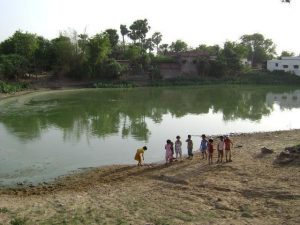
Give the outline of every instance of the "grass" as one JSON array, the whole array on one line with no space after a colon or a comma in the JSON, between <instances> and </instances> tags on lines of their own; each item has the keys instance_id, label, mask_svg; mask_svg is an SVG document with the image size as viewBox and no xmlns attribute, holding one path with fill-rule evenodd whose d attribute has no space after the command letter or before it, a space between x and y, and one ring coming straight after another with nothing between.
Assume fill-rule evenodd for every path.
<instances>
[{"instance_id":1,"label":"grass","mask_svg":"<svg viewBox=\"0 0 300 225\"><path fill-rule=\"evenodd\" d=\"M229 76L217 78L215 77L201 77L196 75L192 77L187 78L183 77L179 77L166 80L155 80L150 83L149 86L180 86L201 85L224 84L239 84L252 85L250 84L259 85L300 85L300 77L289 73L281 72L256 71L249 71L240 74L236 76Z\"/></svg>"},{"instance_id":2,"label":"grass","mask_svg":"<svg viewBox=\"0 0 300 225\"><path fill-rule=\"evenodd\" d=\"M11 220L10 223L12 225L25 225L27 221L27 219L25 218L15 218Z\"/></svg>"},{"instance_id":3,"label":"grass","mask_svg":"<svg viewBox=\"0 0 300 225\"><path fill-rule=\"evenodd\" d=\"M136 87L136 85L131 83L125 82L111 81L113 82L98 82L93 84L93 87L96 88L132 88Z\"/></svg>"},{"instance_id":4,"label":"grass","mask_svg":"<svg viewBox=\"0 0 300 225\"><path fill-rule=\"evenodd\" d=\"M0 209L0 213L8 213L10 211L5 207L1 208Z\"/></svg>"}]
</instances>

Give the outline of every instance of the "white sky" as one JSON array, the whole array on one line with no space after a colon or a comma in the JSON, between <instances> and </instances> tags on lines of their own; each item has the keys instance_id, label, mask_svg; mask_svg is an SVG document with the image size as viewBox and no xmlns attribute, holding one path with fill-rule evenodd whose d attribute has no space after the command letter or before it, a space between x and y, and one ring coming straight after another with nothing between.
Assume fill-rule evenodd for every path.
<instances>
[{"instance_id":1,"label":"white sky","mask_svg":"<svg viewBox=\"0 0 300 225\"><path fill-rule=\"evenodd\" d=\"M119 29L120 24L126 24L128 28L134 20L147 18L151 28L149 34L158 31L163 34L163 43L168 43L180 39L184 41L193 47L203 44L211 45L218 44L222 46L226 40L237 41L243 35L258 32L271 39L277 46L277 51L279 55L283 49L300 55L300 32L299 28L300 0L291 0L291 4L285 4L278 0L146 0L42 0L0 0L0 42L10 36L18 29L41 35L49 39L57 37L59 32L71 28L81 33L87 28L87 32L90 36L109 28Z\"/></svg>"}]
</instances>

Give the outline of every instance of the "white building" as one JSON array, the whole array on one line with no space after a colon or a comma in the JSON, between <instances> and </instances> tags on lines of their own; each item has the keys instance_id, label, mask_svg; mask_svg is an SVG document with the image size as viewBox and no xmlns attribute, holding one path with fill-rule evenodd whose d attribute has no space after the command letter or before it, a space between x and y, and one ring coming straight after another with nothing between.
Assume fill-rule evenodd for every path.
<instances>
[{"instance_id":1,"label":"white building","mask_svg":"<svg viewBox=\"0 0 300 225\"><path fill-rule=\"evenodd\" d=\"M280 59L268 60L267 63L267 69L270 71L274 71L279 70L287 72L290 72L296 75L300 76L300 56L296 57L283 57Z\"/></svg>"}]
</instances>

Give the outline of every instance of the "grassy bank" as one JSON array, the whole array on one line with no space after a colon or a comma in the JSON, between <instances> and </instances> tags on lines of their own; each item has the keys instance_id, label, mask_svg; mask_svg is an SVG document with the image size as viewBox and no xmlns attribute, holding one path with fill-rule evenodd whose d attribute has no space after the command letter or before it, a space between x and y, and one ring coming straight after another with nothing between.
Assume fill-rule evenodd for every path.
<instances>
[{"instance_id":1,"label":"grassy bank","mask_svg":"<svg viewBox=\"0 0 300 225\"><path fill-rule=\"evenodd\" d=\"M300 77L289 73L279 72L257 71L249 71L251 72L247 72L234 76L230 76L217 78L213 77L201 77L197 76L185 77L181 77L164 80L159 80L149 81L148 86L177 86L200 85L224 84L254 85L300 85Z\"/></svg>"},{"instance_id":2,"label":"grassy bank","mask_svg":"<svg viewBox=\"0 0 300 225\"><path fill-rule=\"evenodd\" d=\"M24 90L28 88L28 84L24 83L9 83L2 81L0 81L0 93L13 93Z\"/></svg>"},{"instance_id":3,"label":"grassy bank","mask_svg":"<svg viewBox=\"0 0 300 225\"><path fill-rule=\"evenodd\" d=\"M91 87L98 88L131 88L139 86L189 86L221 84L227 84L250 85L294 85L292 86L300 85L300 77L289 73L281 72L255 71L248 71L235 76L230 76L215 78L217 77L197 76L199 75L191 76L183 76L174 78L157 80L150 80L147 78L137 81L133 79L132 81L129 76L128 80L124 81L116 81L118 80L110 81L99 81L94 83Z\"/></svg>"}]
</instances>

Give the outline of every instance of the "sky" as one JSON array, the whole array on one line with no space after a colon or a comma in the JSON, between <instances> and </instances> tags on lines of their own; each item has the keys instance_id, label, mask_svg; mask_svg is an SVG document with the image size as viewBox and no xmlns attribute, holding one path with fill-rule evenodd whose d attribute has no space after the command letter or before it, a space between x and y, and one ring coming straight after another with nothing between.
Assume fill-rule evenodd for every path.
<instances>
[{"instance_id":1,"label":"sky","mask_svg":"<svg viewBox=\"0 0 300 225\"><path fill-rule=\"evenodd\" d=\"M266 38L270 38L276 45L278 55L284 50L294 52L296 56L300 54L300 31L299 27L300 0L291 0L291 4L283 3L279 0L26 0L0 0L0 42L8 38L17 30L25 31L37 34L49 39L57 37L60 31L74 29L79 33L86 32L90 36L110 28L119 30L120 24L124 24L128 27L137 19L147 19L150 26L149 37L155 32L160 32L163 36L162 43L168 44L179 39L185 41L190 47L196 47L201 44L212 45L217 44L223 47L224 41L238 41L241 36L245 34L261 33Z\"/></svg>"}]
</instances>

